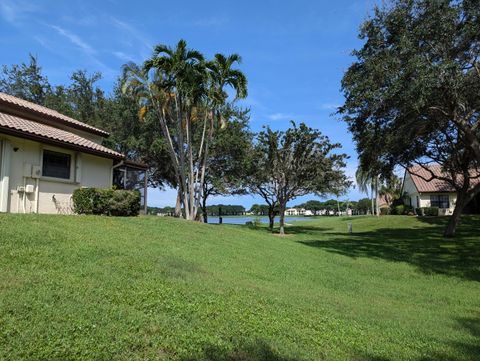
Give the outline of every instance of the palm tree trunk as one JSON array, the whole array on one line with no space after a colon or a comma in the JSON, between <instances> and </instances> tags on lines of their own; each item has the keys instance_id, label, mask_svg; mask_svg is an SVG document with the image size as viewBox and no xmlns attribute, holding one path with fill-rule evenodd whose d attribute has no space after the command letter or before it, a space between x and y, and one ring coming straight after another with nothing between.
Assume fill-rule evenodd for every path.
<instances>
[{"instance_id":1,"label":"palm tree trunk","mask_svg":"<svg viewBox=\"0 0 480 361\"><path fill-rule=\"evenodd\" d=\"M181 199L182 198L180 188L179 186L177 190L177 195L175 211L175 217L180 218L182 214Z\"/></svg>"},{"instance_id":2,"label":"palm tree trunk","mask_svg":"<svg viewBox=\"0 0 480 361\"><path fill-rule=\"evenodd\" d=\"M193 155L193 139L191 124L191 120L189 115L187 115L186 120L186 138L188 153L187 152L188 160L188 166L189 172L188 176L189 184L188 183L189 195L190 211L189 220L196 220L197 209L197 205L195 201L196 197L195 196L196 190L194 166Z\"/></svg>"}]
</instances>

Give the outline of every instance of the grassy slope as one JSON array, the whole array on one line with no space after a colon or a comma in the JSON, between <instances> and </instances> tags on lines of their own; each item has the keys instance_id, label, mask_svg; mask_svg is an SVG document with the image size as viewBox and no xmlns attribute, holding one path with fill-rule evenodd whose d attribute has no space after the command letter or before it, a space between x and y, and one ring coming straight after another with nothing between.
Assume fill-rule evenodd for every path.
<instances>
[{"instance_id":1,"label":"grassy slope","mask_svg":"<svg viewBox=\"0 0 480 361\"><path fill-rule=\"evenodd\" d=\"M135 218L0 215L0 359L97 359L266 360L356 360L437 359L470 360L480 355L480 218L469 218L463 225L456 240L444 241L439 237L443 220L419 220L408 217L358 218L352 219L326 218L289 227L293 234L284 238L268 234L265 230L250 230L240 226L194 224L179 220L149 217ZM353 222L354 235L346 235L347 222Z\"/></svg>"}]
</instances>

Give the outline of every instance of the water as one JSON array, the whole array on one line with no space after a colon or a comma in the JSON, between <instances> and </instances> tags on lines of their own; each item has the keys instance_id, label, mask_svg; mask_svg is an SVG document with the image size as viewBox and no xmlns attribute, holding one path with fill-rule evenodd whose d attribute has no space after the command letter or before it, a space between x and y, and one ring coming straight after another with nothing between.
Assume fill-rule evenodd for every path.
<instances>
[{"instance_id":1,"label":"water","mask_svg":"<svg viewBox=\"0 0 480 361\"><path fill-rule=\"evenodd\" d=\"M243 225L247 222L252 221L256 219L259 219L261 223L268 224L269 221L267 216L261 216L257 217L253 216L243 216L227 217L223 216L223 224L238 224ZM306 221L316 219L311 217L288 217L288 215L285 219L285 223L290 223L298 221ZM209 216L208 219L208 223L217 224L219 223L219 217ZM279 218L275 216L275 222L279 222Z\"/></svg>"}]
</instances>

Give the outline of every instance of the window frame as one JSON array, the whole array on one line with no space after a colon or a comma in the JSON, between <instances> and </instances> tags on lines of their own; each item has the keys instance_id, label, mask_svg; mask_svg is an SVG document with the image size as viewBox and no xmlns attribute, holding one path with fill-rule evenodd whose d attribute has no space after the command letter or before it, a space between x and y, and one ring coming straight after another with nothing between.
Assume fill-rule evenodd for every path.
<instances>
[{"instance_id":1,"label":"window frame","mask_svg":"<svg viewBox=\"0 0 480 361\"><path fill-rule=\"evenodd\" d=\"M430 197L430 206L432 207L436 207L440 209L449 209L451 205L450 202L450 198L448 194L447 195L443 194L431 194ZM447 207L442 207L442 205L445 205L446 203ZM436 198L436 200L433 199Z\"/></svg>"},{"instance_id":2,"label":"window frame","mask_svg":"<svg viewBox=\"0 0 480 361\"><path fill-rule=\"evenodd\" d=\"M75 153L67 150L50 147L42 147L41 152L41 179L54 181L61 182L74 183L74 173L76 162ZM45 152L49 152L62 154L70 156L69 178L64 178L44 175L44 156Z\"/></svg>"}]
</instances>

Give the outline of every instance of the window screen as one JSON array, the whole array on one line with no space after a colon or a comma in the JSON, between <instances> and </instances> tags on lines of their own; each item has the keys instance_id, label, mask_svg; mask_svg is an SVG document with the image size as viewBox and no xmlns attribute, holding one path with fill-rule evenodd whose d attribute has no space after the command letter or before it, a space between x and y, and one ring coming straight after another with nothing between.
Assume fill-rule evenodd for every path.
<instances>
[{"instance_id":1,"label":"window screen","mask_svg":"<svg viewBox=\"0 0 480 361\"><path fill-rule=\"evenodd\" d=\"M450 208L449 203L449 196L447 195L431 195L430 198L430 202L432 207L435 207L447 209Z\"/></svg>"},{"instance_id":2,"label":"window screen","mask_svg":"<svg viewBox=\"0 0 480 361\"><path fill-rule=\"evenodd\" d=\"M71 161L71 155L69 154L51 151L49 150L44 150L43 155L42 176L58 178L65 179L70 179Z\"/></svg>"}]
</instances>

